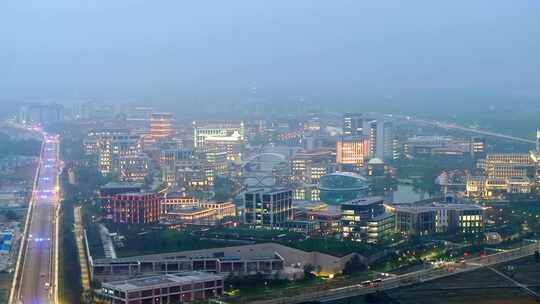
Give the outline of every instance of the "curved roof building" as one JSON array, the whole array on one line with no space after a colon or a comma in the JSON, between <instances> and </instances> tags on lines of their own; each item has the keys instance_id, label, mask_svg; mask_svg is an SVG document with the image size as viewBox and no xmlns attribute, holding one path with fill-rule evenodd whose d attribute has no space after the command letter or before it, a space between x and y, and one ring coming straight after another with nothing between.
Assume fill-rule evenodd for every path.
<instances>
[{"instance_id":1,"label":"curved roof building","mask_svg":"<svg viewBox=\"0 0 540 304\"><path fill-rule=\"evenodd\" d=\"M355 173L349 172L336 172L329 174L325 175L320 178L319 188L322 190L337 191L349 191L368 190L368 186L367 181L364 177Z\"/></svg>"},{"instance_id":2,"label":"curved roof building","mask_svg":"<svg viewBox=\"0 0 540 304\"><path fill-rule=\"evenodd\" d=\"M366 196L369 189L369 186L366 179L362 176L351 172L337 172L325 175L320 178L319 187L320 191L320 200L330 204L338 204L347 201Z\"/></svg>"}]
</instances>

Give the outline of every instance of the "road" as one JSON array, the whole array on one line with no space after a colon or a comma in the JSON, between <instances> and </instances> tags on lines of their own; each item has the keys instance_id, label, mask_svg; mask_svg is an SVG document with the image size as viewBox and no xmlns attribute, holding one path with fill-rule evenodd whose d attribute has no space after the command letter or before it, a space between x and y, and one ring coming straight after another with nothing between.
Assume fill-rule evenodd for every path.
<instances>
[{"instance_id":1,"label":"road","mask_svg":"<svg viewBox=\"0 0 540 304\"><path fill-rule=\"evenodd\" d=\"M31 200L30 218L26 228L27 233L25 240L21 247L24 253L17 263L23 263L20 275L16 276L17 282L15 289L16 298L13 299L13 303L33 304L56 303L56 283L57 274L56 255L57 237L56 219L59 200L58 179L61 168L59 157L59 139L55 136L44 134L44 142L40 160L37 182Z\"/></svg>"},{"instance_id":2,"label":"road","mask_svg":"<svg viewBox=\"0 0 540 304\"><path fill-rule=\"evenodd\" d=\"M342 287L303 293L296 296L292 296L285 298L277 298L270 300L251 302L254 304L294 304L315 301L325 302L354 297L382 290L392 289L437 279L482 268L532 255L535 251L540 249L538 242L533 244L524 246L514 249L485 256L471 258L460 262L451 263L447 267L434 269L431 268L412 272L383 279L378 282L372 282L365 284L352 284L348 286Z\"/></svg>"}]
</instances>

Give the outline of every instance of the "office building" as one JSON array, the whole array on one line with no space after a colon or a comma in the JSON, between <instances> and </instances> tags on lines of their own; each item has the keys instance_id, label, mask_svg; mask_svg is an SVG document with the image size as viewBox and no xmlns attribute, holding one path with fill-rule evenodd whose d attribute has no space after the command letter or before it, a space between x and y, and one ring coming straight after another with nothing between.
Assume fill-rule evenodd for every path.
<instances>
[{"instance_id":1,"label":"office building","mask_svg":"<svg viewBox=\"0 0 540 304\"><path fill-rule=\"evenodd\" d=\"M421 204L399 204L387 206L387 210L395 215L395 228L397 232L409 235L428 235L438 233L452 233L475 234L483 232L485 227L485 215L484 208L475 204L457 204L459 203L445 204L433 202Z\"/></svg>"},{"instance_id":2,"label":"office building","mask_svg":"<svg viewBox=\"0 0 540 304\"><path fill-rule=\"evenodd\" d=\"M150 113L150 135L153 140L161 140L172 139L174 136L174 121L175 121L173 113Z\"/></svg>"},{"instance_id":3,"label":"office building","mask_svg":"<svg viewBox=\"0 0 540 304\"><path fill-rule=\"evenodd\" d=\"M279 227L282 223L293 220L292 195L292 191L288 189L259 189L244 193L244 223L254 227Z\"/></svg>"},{"instance_id":4,"label":"office building","mask_svg":"<svg viewBox=\"0 0 540 304\"><path fill-rule=\"evenodd\" d=\"M369 159L370 152L369 151L370 145L368 137L364 136L358 137L342 137L337 141L336 146L336 162L339 167L344 171L351 170L356 170L364 166L367 159Z\"/></svg>"},{"instance_id":5,"label":"office building","mask_svg":"<svg viewBox=\"0 0 540 304\"><path fill-rule=\"evenodd\" d=\"M389 238L395 231L395 226L394 215L389 213L384 213L367 220L367 243L379 243Z\"/></svg>"},{"instance_id":6,"label":"office building","mask_svg":"<svg viewBox=\"0 0 540 304\"><path fill-rule=\"evenodd\" d=\"M364 134L363 128L364 126L364 119L362 114L360 113L345 113L343 116L343 135L346 136L360 136Z\"/></svg>"},{"instance_id":7,"label":"office building","mask_svg":"<svg viewBox=\"0 0 540 304\"><path fill-rule=\"evenodd\" d=\"M223 292L224 277L219 275L203 272L183 272L178 273L144 277L112 282L103 282L101 288L96 293L98 299L104 303L117 304L140 303L138 304L173 303L181 303L202 301L221 296Z\"/></svg>"},{"instance_id":8,"label":"office building","mask_svg":"<svg viewBox=\"0 0 540 304\"><path fill-rule=\"evenodd\" d=\"M345 202L340 204L341 216L341 221L342 237L358 241L368 241L368 221L373 220L384 214L384 210L383 199L378 197L370 197L366 198L357 199Z\"/></svg>"}]
</instances>

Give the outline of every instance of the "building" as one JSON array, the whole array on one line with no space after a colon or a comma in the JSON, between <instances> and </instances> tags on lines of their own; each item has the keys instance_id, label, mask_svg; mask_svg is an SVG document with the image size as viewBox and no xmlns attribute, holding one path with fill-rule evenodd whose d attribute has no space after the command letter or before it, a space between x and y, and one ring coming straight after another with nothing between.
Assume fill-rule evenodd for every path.
<instances>
[{"instance_id":1,"label":"building","mask_svg":"<svg viewBox=\"0 0 540 304\"><path fill-rule=\"evenodd\" d=\"M316 203L300 202L302 203L294 207L295 214L294 218L298 220L302 220L307 221L314 222L318 228L320 233L324 235L330 235L334 234L338 232L341 226L341 212L339 206L335 205L330 205L322 203Z\"/></svg>"},{"instance_id":2,"label":"building","mask_svg":"<svg viewBox=\"0 0 540 304\"><path fill-rule=\"evenodd\" d=\"M488 178L484 176L472 176L467 178L465 190L465 196L469 198L478 199L502 199L507 198L512 195L520 195L532 193L535 184L534 181L527 177L509 177L505 179L499 178Z\"/></svg>"},{"instance_id":3,"label":"building","mask_svg":"<svg viewBox=\"0 0 540 304\"><path fill-rule=\"evenodd\" d=\"M392 121L384 120L372 120L364 122L364 134L368 136L369 140L369 146L370 156L378 158L384 161L394 160L397 153L397 148L395 144L395 137L394 124Z\"/></svg>"},{"instance_id":4,"label":"building","mask_svg":"<svg viewBox=\"0 0 540 304\"><path fill-rule=\"evenodd\" d=\"M448 136L415 136L407 139L403 144L403 155L408 158L439 156L454 157L461 157L471 152L471 139L461 139Z\"/></svg>"},{"instance_id":5,"label":"building","mask_svg":"<svg viewBox=\"0 0 540 304\"><path fill-rule=\"evenodd\" d=\"M279 227L282 223L293 220L292 195L292 191L288 189L259 189L244 193L244 223L256 227Z\"/></svg>"},{"instance_id":6,"label":"building","mask_svg":"<svg viewBox=\"0 0 540 304\"><path fill-rule=\"evenodd\" d=\"M338 140L336 144L336 164L344 170L356 170L363 167L370 154L369 149L370 147L369 138L365 136L361 136L359 137L343 137Z\"/></svg>"},{"instance_id":7,"label":"building","mask_svg":"<svg viewBox=\"0 0 540 304\"><path fill-rule=\"evenodd\" d=\"M477 161L478 168L483 170L485 175L489 179L506 179L510 177L527 177L531 178L535 176L535 162L529 153L496 153L494 154L488 154L485 159Z\"/></svg>"},{"instance_id":8,"label":"building","mask_svg":"<svg viewBox=\"0 0 540 304\"><path fill-rule=\"evenodd\" d=\"M345 202L340 205L341 215L341 220L342 238L348 238L359 241L368 241L368 221L373 220L384 214L385 209L383 203L383 199L378 197L370 197L368 198L357 199Z\"/></svg>"},{"instance_id":9,"label":"building","mask_svg":"<svg viewBox=\"0 0 540 304\"><path fill-rule=\"evenodd\" d=\"M150 135L153 140L161 140L172 139L175 133L174 130L174 121L175 121L173 113L150 113Z\"/></svg>"},{"instance_id":10,"label":"building","mask_svg":"<svg viewBox=\"0 0 540 304\"><path fill-rule=\"evenodd\" d=\"M107 218L117 224L153 224L159 222L160 214L160 199L156 194L150 193L125 193L113 195L107 198L108 202L106 212L107 210Z\"/></svg>"},{"instance_id":11,"label":"building","mask_svg":"<svg viewBox=\"0 0 540 304\"><path fill-rule=\"evenodd\" d=\"M384 240L389 238L395 231L395 224L394 215L389 213L384 213L367 220L367 242L372 243L378 243Z\"/></svg>"},{"instance_id":12,"label":"building","mask_svg":"<svg viewBox=\"0 0 540 304\"><path fill-rule=\"evenodd\" d=\"M397 232L409 235L428 235L438 233L455 233L472 234L483 233L485 226L485 211L483 207L475 204L446 204L434 202L425 202L427 203L404 204L399 204L387 206L387 210L395 215L395 228Z\"/></svg>"},{"instance_id":13,"label":"building","mask_svg":"<svg viewBox=\"0 0 540 304\"><path fill-rule=\"evenodd\" d=\"M369 186L366 178L356 173L350 172L333 172L335 173L328 174L321 177L319 183L319 189L320 191L319 196L321 201L329 203L337 204L348 201L365 197L369 189Z\"/></svg>"},{"instance_id":14,"label":"building","mask_svg":"<svg viewBox=\"0 0 540 304\"><path fill-rule=\"evenodd\" d=\"M343 116L343 135L346 136L360 136L364 134L363 130L364 120L363 115L360 113L345 113Z\"/></svg>"},{"instance_id":15,"label":"building","mask_svg":"<svg viewBox=\"0 0 540 304\"><path fill-rule=\"evenodd\" d=\"M186 207L182 208L177 208L169 210L166 214L166 218L167 222L172 223L190 225L213 225L217 224L217 210L213 209L206 208L200 207Z\"/></svg>"},{"instance_id":16,"label":"building","mask_svg":"<svg viewBox=\"0 0 540 304\"><path fill-rule=\"evenodd\" d=\"M62 105L54 103L30 103L25 105L24 105L19 109L19 113L17 119L19 123L24 124L39 124L45 126L49 126L63 121L64 117L64 108Z\"/></svg>"},{"instance_id":17,"label":"building","mask_svg":"<svg viewBox=\"0 0 540 304\"><path fill-rule=\"evenodd\" d=\"M334 157L330 151L322 150L317 151L308 151L300 152L290 159L291 175L292 182L307 184L318 184L321 177L329 173L330 173Z\"/></svg>"},{"instance_id":18,"label":"building","mask_svg":"<svg viewBox=\"0 0 540 304\"><path fill-rule=\"evenodd\" d=\"M320 113L316 112L311 112L307 114L309 115L308 116L307 120L304 125L304 130L308 132L317 132L321 131L321 124Z\"/></svg>"},{"instance_id":19,"label":"building","mask_svg":"<svg viewBox=\"0 0 540 304\"><path fill-rule=\"evenodd\" d=\"M390 172L390 167L381 160L381 159L377 158L373 158L368 161L367 168L367 176L370 177L383 177L387 176Z\"/></svg>"},{"instance_id":20,"label":"building","mask_svg":"<svg viewBox=\"0 0 540 304\"><path fill-rule=\"evenodd\" d=\"M119 173L119 181L124 182L133 182L144 183L146 178L150 172L150 165L151 161L147 154L143 153L135 155L129 155L121 156L119 160L120 164Z\"/></svg>"},{"instance_id":21,"label":"building","mask_svg":"<svg viewBox=\"0 0 540 304\"><path fill-rule=\"evenodd\" d=\"M198 199L194 197L189 196L183 192L170 192L163 195L160 202L161 210L161 215L164 216L170 211L181 208L192 207L196 207L200 205L200 203Z\"/></svg>"},{"instance_id":22,"label":"building","mask_svg":"<svg viewBox=\"0 0 540 304\"><path fill-rule=\"evenodd\" d=\"M100 149L104 143L103 140L108 137L115 135L121 135L130 134L128 129L104 128L102 129L92 129L88 131L83 141L83 147L85 155L90 156L98 156L100 152Z\"/></svg>"},{"instance_id":23,"label":"building","mask_svg":"<svg viewBox=\"0 0 540 304\"><path fill-rule=\"evenodd\" d=\"M471 146L470 150L471 152L471 156L476 159L484 158L486 155L486 141L485 137L473 137L471 140Z\"/></svg>"},{"instance_id":24,"label":"building","mask_svg":"<svg viewBox=\"0 0 540 304\"><path fill-rule=\"evenodd\" d=\"M227 158L227 152L223 151L221 152L208 152L204 153L203 164L204 172L209 185L213 185L215 179L219 176L226 176L228 172L228 168L229 162Z\"/></svg>"},{"instance_id":25,"label":"building","mask_svg":"<svg viewBox=\"0 0 540 304\"><path fill-rule=\"evenodd\" d=\"M90 270L91 278L106 282L117 280L128 280L135 277L194 271L212 273L223 275L253 275L258 273L269 276L285 270L285 261L282 255L291 256L291 263L298 262L294 259L304 252L280 245L271 243L256 244L216 248L188 251L117 258L110 258L90 259ZM312 253L300 257L308 262L306 256L313 257Z\"/></svg>"},{"instance_id":26,"label":"building","mask_svg":"<svg viewBox=\"0 0 540 304\"><path fill-rule=\"evenodd\" d=\"M180 303L200 301L217 297L223 295L224 285L224 277L219 275L202 272L182 272L178 273L145 277L113 282L103 282L101 288L96 293L99 300L103 301L103 303L118 304L138 303L141 304L147 303L151 304L158 303Z\"/></svg>"},{"instance_id":27,"label":"building","mask_svg":"<svg viewBox=\"0 0 540 304\"><path fill-rule=\"evenodd\" d=\"M206 152L211 151L216 152L225 151L229 160L241 160L243 147L245 143L245 136L244 123L240 122L236 123L232 122L214 122L200 123L194 122L193 127L194 133L193 137L195 150L199 152Z\"/></svg>"},{"instance_id":28,"label":"building","mask_svg":"<svg viewBox=\"0 0 540 304\"><path fill-rule=\"evenodd\" d=\"M142 153L141 139L139 135L135 135L125 132L116 131L109 134L104 134L99 137L98 152L98 162L99 170L102 175L118 175L120 171L120 158L127 157L136 156Z\"/></svg>"},{"instance_id":29,"label":"building","mask_svg":"<svg viewBox=\"0 0 540 304\"><path fill-rule=\"evenodd\" d=\"M209 201L205 201L200 203L200 207L209 209L213 210L216 210L216 219L221 220L228 218L235 218L237 214L236 211L236 206L234 203L230 202L219 202Z\"/></svg>"}]
</instances>

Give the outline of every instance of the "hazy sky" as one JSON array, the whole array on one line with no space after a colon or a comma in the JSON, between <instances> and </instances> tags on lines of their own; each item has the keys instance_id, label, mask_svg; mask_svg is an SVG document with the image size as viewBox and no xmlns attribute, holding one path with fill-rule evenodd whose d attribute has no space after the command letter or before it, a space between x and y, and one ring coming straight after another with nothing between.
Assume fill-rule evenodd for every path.
<instances>
[{"instance_id":1,"label":"hazy sky","mask_svg":"<svg viewBox=\"0 0 540 304\"><path fill-rule=\"evenodd\" d=\"M160 0L153 1L91 0L56 0L38 1L2 0L0 4L0 101L4 103L39 100L91 100L178 103L196 100L218 102L259 100L280 102L302 98L324 103L438 103L454 100L468 102L495 97L540 101L540 1L457 0L445 1L363 1L359 0L343 1L285 0L201 1ZM256 97L251 96L254 85L257 92Z\"/></svg>"}]
</instances>

